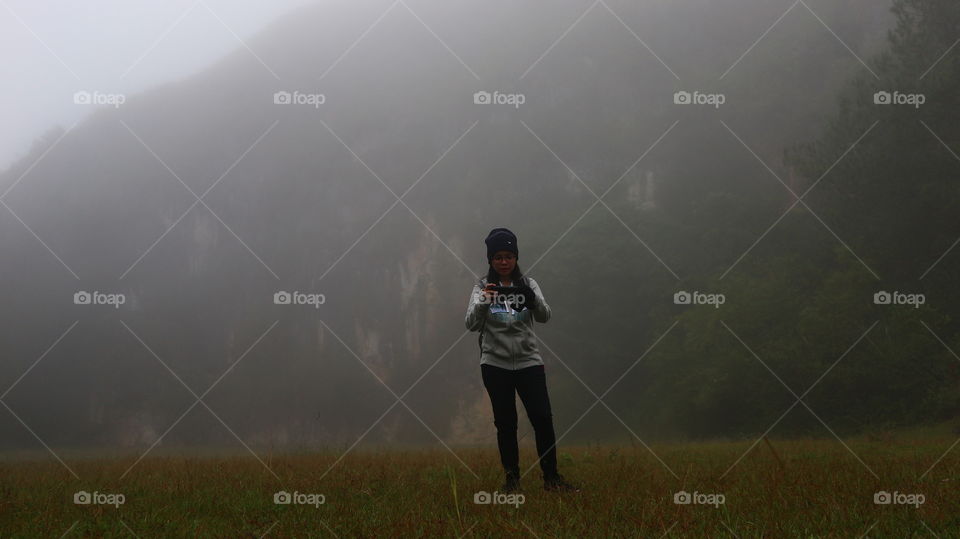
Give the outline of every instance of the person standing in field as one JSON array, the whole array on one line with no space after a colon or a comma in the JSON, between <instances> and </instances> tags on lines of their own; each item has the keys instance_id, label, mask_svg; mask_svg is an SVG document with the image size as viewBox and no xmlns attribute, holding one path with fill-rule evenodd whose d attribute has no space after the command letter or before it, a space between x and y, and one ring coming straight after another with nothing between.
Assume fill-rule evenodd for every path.
<instances>
[{"instance_id":1,"label":"person standing in field","mask_svg":"<svg viewBox=\"0 0 960 539\"><path fill-rule=\"evenodd\" d=\"M518 249L516 236L507 228L494 228L485 239L487 251L488 275L474 284L470 297L465 320L468 331L479 331L481 353L480 364L483 383L491 401L501 462L506 473L506 482L500 489L506 492L517 492L520 488L519 454L517 435L518 424L515 395L519 395L535 432L536 444L545 489L553 491L579 491L578 487L566 481L557 471L556 442L551 409L546 385L545 368L532 329L534 321L544 323L550 319L551 311L536 281L523 275L517 263ZM496 293L495 286L516 287L511 293Z\"/></svg>"}]
</instances>

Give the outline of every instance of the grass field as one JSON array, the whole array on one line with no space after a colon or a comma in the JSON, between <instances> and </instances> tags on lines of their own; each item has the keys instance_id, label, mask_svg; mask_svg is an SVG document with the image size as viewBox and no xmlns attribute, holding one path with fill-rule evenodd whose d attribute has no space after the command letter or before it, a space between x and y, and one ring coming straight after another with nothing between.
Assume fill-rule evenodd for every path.
<instances>
[{"instance_id":1,"label":"grass field","mask_svg":"<svg viewBox=\"0 0 960 539\"><path fill-rule=\"evenodd\" d=\"M475 493L494 491L503 483L496 448L453 448L479 479L446 449L406 450L355 449L332 468L341 452L262 457L275 476L254 457L195 457L147 456L120 479L137 456L106 460L64 458L79 480L55 459L0 462L0 537L441 537L960 537L960 447L937 462L957 439L946 431L919 435L905 433L846 439L849 450L836 439L740 441L651 445L666 467L642 445L562 447L559 456L561 473L584 488L577 494L544 493L538 468L523 477L523 504L476 504ZM96 492L101 503L75 504L75 492ZM299 503L276 504L277 491L296 492ZM531 447L522 448L522 471L532 465L536 456ZM688 491L691 500L714 503L675 504L676 492ZM906 503L876 504L874 497L879 491L889 492L891 501Z\"/></svg>"}]
</instances>

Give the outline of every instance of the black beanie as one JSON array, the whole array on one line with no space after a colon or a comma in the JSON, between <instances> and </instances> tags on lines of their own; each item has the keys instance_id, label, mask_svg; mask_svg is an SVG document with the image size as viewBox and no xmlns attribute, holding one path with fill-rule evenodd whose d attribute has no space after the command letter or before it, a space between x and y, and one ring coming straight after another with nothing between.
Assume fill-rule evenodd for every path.
<instances>
[{"instance_id":1,"label":"black beanie","mask_svg":"<svg viewBox=\"0 0 960 539\"><path fill-rule=\"evenodd\" d=\"M514 233L505 228L496 228L490 231L485 241L487 248L487 257L488 263L492 262L493 256L499 251L508 251L513 253L518 256L518 252L517 239Z\"/></svg>"}]
</instances>

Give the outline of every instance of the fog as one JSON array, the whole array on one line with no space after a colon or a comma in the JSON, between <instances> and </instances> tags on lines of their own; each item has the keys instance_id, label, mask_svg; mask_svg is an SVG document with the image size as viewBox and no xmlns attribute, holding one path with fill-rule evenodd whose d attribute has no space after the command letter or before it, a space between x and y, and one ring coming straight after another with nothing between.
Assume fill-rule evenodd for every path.
<instances>
[{"instance_id":1,"label":"fog","mask_svg":"<svg viewBox=\"0 0 960 539\"><path fill-rule=\"evenodd\" d=\"M90 114L91 109L74 104L73 93L86 89L131 94L196 73L236 48L274 19L296 7L308 4L308 0L281 0L274 2L245 2L239 9L236 2L212 0L122 2L118 0L95 0L80 4L64 0L29 1L8 0L0 8L0 61L6 68L5 83L0 91L0 110L5 121L0 134L0 168L6 168L29 149L32 142L52 125L71 126Z\"/></svg>"},{"instance_id":2,"label":"fog","mask_svg":"<svg viewBox=\"0 0 960 539\"><path fill-rule=\"evenodd\" d=\"M473 284L487 272L484 238L493 227L508 227L518 235L520 269L537 279L554 317L537 326L560 443L756 436L777 420L775 434L794 435L855 432L866 426L948 420L952 414L954 324L957 226L949 211L956 198L956 92L948 89L959 56L930 33L911 59L890 38L897 23L888 2L661 0L533 3L392 1L232 3L223 1L39 3L7 0L0 13L4 75L0 231L3 354L0 369L0 449L60 454L202 450L252 452L387 444L421 446L496 445L493 419L480 377L477 333L465 331L463 318ZM926 93L923 106L873 104L877 91ZM778 378L812 404L780 417L796 400ZM873 296L887 291L908 304L886 307ZM532 438L528 422L520 421L525 444ZM839 356L844 363L820 380Z\"/></svg>"}]
</instances>

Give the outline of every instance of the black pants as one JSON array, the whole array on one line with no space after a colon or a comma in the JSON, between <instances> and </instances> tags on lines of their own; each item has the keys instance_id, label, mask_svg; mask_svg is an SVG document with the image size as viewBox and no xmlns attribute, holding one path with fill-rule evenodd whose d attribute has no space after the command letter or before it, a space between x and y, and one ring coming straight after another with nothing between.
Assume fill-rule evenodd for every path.
<instances>
[{"instance_id":1,"label":"black pants","mask_svg":"<svg viewBox=\"0 0 960 539\"><path fill-rule=\"evenodd\" d=\"M556 475L557 469L555 438L550 404L547 391L544 366L539 365L517 370L509 370L481 363L482 379L491 401L497 433L498 446L502 464L506 472L519 472L519 455L517 435L518 421L514 395L518 393L535 432L536 443L540 466L545 478Z\"/></svg>"}]
</instances>

